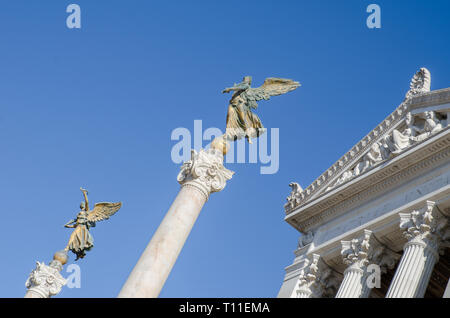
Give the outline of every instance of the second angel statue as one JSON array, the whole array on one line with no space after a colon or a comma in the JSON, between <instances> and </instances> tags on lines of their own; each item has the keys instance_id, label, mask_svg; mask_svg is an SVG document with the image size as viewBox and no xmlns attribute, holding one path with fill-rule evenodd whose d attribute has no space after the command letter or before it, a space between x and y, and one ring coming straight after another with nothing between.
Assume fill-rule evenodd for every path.
<instances>
[{"instance_id":1,"label":"second angel statue","mask_svg":"<svg viewBox=\"0 0 450 318\"><path fill-rule=\"evenodd\" d=\"M251 109L257 109L257 101L270 99L271 96L281 95L294 90L301 85L300 83L289 79L277 78L267 78L261 87L251 88L252 76L245 76L242 82L231 87L225 89L221 92L226 93L234 91L229 104L226 122L226 138L233 141L245 137L249 143L252 143L251 139L258 137L266 131L258 116Z\"/></svg>"},{"instance_id":2,"label":"second angel statue","mask_svg":"<svg viewBox=\"0 0 450 318\"><path fill-rule=\"evenodd\" d=\"M76 219L71 220L67 224L63 225L68 228L74 228L67 245L65 251L71 250L77 256L76 260L82 258L86 255L86 251L89 251L94 245L94 241L92 236L89 231L90 227L95 227L96 222L109 219L109 217L116 213L121 208L122 204L121 202L115 203L104 202L96 203L93 210L89 210L89 207L87 194L88 194L87 190L80 188L84 196L84 202L81 203L80 207L81 211L77 215Z\"/></svg>"}]
</instances>

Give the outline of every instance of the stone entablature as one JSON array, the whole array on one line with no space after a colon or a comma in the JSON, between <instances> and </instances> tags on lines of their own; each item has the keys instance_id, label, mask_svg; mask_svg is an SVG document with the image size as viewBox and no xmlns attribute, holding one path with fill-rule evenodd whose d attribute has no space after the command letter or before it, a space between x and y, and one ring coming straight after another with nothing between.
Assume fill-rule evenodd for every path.
<instances>
[{"instance_id":1,"label":"stone entablature","mask_svg":"<svg viewBox=\"0 0 450 318\"><path fill-rule=\"evenodd\" d=\"M414 77L411 83L411 88L407 94L407 98L398 106L396 110L366 136L310 185L306 189L302 189L297 183L290 183L292 191L285 206L286 214L288 215L294 212L300 207L304 206L330 190L369 170L370 167L392 158L391 152L397 154L411 146L421 142L426 139L425 131L421 134L416 135L423 135L419 138L414 136L411 144L406 146L401 143L398 143L404 147L396 152L390 144L393 139L392 135L397 130L396 137L400 136L397 140L402 137L400 132L404 133L405 123L407 116L413 116L415 121L423 122L425 119L422 118L427 111L433 112L432 116L439 128L433 131L434 134L448 126L447 114L450 112L450 88L428 92L429 88L430 77L429 72L422 68ZM417 89L416 80L416 76L423 76L427 78L425 87L421 90ZM365 171L351 172L363 159L371 164L359 168L364 168ZM427 109L419 109L425 107ZM379 146L383 146L381 150ZM370 156L374 157L374 161Z\"/></svg>"}]
</instances>

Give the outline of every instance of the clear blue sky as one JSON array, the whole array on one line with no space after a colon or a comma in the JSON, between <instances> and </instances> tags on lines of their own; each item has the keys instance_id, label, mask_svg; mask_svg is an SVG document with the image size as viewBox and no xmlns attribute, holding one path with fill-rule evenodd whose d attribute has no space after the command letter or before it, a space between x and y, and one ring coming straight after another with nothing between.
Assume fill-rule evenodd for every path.
<instances>
[{"instance_id":1,"label":"clear blue sky","mask_svg":"<svg viewBox=\"0 0 450 318\"><path fill-rule=\"evenodd\" d=\"M281 285L285 267L291 263L299 234L283 221L285 200L290 190L288 183L295 180L305 187L395 109L402 100L414 72L424 65L432 72L432 90L450 86L450 1L363 1L95 1L79 0L30 1L1 1L0 14L0 145L1 247L0 266L0 297L23 297L25 290L24 283L37 260L48 262L55 251L64 247L71 232L62 226L76 215L82 197L79 186L88 188L91 201L123 201L123 208L114 217L92 229L96 245L79 264L82 270L82 289L63 289L61 297L115 297L180 189L176 179L180 166L171 162L171 131L179 126L193 129L194 119L202 119L204 127L224 128L228 96L220 93L223 88L241 80L243 75L252 75L256 86L272 75L299 80L303 86L292 93L261 103L258 112L265 126L280 128L280 170L274 175L260 175L259 164L231 164L226 167L236 172L224 191L213 195L204 208L162 292L160 297L275 297ZM82 30L71 30L66 27L66 5L78 3L82 10ZM366 8L372 2L381 6L382 29L374 30L366 28Z\"/></svg>"}]
</instances>

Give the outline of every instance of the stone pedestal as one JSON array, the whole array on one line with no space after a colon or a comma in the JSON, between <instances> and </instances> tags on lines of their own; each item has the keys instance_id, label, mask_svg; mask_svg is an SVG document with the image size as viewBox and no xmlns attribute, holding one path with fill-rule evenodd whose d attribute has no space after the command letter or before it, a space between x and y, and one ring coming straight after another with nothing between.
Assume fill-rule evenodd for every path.
<instances>
[{"instance_id":1,"label":"stone pedestal","mask_svg":"<svg viewBox=\"0 0 450 318\"><path fill-rule=\"evenodd\" d=\"M405 230L404 234L408 240L404 247L404 253L385 298L420 298L424 296L427 287L434 267L439 258L438 251L442 233L447 224L447 219L439 213L435 207L435 203L431 201L427 201L425 207L421 210L410 213L400 213L400 227Z\"/></svg>"},{"instance_id":2,"label":"stone pedestal","mask_svg":"<svg viewBox=\"0 0 450 318\"><path fill-rule=\"evenodd\" d=\"M225 186L227 180L231 179L233 172L223 166L223 153L215 149L201 150L197 153L192 151L190 160L184 163L177 178L182 187L175 200L146 248L137 263L123 287L118 297L125 298L137 297L154 298L158 296L202 208L211 193L221 191Z\"/></svg>"}]
</instances>

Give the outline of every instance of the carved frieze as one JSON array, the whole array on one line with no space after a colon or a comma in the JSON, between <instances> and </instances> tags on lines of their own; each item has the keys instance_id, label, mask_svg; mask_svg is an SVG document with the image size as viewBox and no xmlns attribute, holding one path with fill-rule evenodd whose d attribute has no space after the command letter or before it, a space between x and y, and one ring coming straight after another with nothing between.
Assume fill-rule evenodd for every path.
<instances>
[{"instance_id":1,"label":"carved frieze","mask_svg":"<svg viewBox=\"0 0 450 318\"><path fill-rule=\"evenodd\" d=\"M294 197L289 196L285 208L287 215L297 207L304 205L323 193L331 190L352 179L389 160L410 147L425 140L448 126L447 112L431 111L425 111L419 114L412 114L409 110L416 100L423 104L427 100L431 101L436 98L430 94L431 75L427 69L421 68L411 80L410 87L405 99L398 108L340 159L309 186ZM446 96L439 99L440 103L450 102L450 94L445 90L437 91L439 96Z\"/></svg>"},{"instance_id":2,"label":"carved frieze","mask_svg":"<svg viewBox=\"0 0 450 318\"><path fill-rule=\"evenodd\" d=\"M62 276L60 272L62 268L62 264L58 261L54 260L48 265L43 262L37 262L36 267L31 273L25 284L28 291L36 295L36 297L44 298L48 298L56 295L61 291L62 287L66 284L66 280Z\"/></svg>"}]
</instances>

